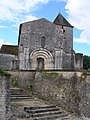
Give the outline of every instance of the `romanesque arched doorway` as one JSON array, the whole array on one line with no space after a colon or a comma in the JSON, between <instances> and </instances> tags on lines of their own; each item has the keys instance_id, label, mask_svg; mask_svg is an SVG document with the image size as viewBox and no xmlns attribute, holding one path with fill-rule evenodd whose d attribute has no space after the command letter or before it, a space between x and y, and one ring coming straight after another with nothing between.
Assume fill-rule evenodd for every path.
<instances>
[{"instance_id":1,"label":"romanesque arched doorway","mask_svg":"<svg viewBox=\"0 0 90 120\"><path fill-rule=\"evenodd\" d=\"M51 53L47 50L43 48L40 48L35 50L30 54L31 66L30 64L31 68L31 69L35 70L36 69L53 69L54 68L53 61L53 57Z\"/></svg>"}]
</instances>

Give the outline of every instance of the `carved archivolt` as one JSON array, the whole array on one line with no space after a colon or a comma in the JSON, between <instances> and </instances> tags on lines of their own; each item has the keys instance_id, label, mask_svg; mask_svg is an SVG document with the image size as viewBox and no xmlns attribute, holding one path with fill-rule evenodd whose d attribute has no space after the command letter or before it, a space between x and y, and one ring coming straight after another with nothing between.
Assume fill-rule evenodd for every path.
<instances>
[{"instance_id":1,"label":"carved archivolt","mask_svg":"<svg viewBox=\"0 0 90 120\"><path fill-rule=\"evenodd\" d=\"M37 59L39 58L43 58L44 60L44 69L53 69L54 65L53 64L53 57L51 53L47 50L42 48L41 48L34 50L30 55L31 65L32 69L36 69L37 67Z\"/></svg>"}]
</instances>

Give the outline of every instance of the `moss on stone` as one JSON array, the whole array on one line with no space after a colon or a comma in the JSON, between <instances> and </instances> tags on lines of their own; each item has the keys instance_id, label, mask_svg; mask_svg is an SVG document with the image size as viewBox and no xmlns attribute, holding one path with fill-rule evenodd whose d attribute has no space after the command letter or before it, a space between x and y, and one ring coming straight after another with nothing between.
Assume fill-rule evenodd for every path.
<instances>
[{"instance_id":1,"label":"moss on stone","mask_svg":"<svg viewBox=\"0 0 90 120\"><path fill-rule=\"evenodd\" d=\"M80 81L85 81L87 77L87 73L85 72L83 72L80 77Z\"/></svg>"},{"instance_id":2,"label":"moss on stone","mask_svg":"<svg viewBox=\"0 0 90 120\"><path fill-rule=\"evenodd\" d=\"M8 77L12 75L6 72L1 68L0 69L0 75L4 76L8 76Z\"/></svg>"},{"instance_id":3,"label":"moss on stone","mask_svg":"<svg viewBox=\"0 0 90 120\"><path fill-rule=\"evenodd\" d=\"M41 72L42 77L47 78L55 78L59 77L58 73L54 72L48 72L42 71L44 72Z\"/></svg>"},{"instance_id":4,"label":"moss on stone","mask_svg":"<svg viewBox=\"0 0 90 120\"><path fill-rule=\"evenodd\" d=\"M19 87L19 80L13 79L12 78L10 82L12 87Z\"/></svg>"}]
</instances>

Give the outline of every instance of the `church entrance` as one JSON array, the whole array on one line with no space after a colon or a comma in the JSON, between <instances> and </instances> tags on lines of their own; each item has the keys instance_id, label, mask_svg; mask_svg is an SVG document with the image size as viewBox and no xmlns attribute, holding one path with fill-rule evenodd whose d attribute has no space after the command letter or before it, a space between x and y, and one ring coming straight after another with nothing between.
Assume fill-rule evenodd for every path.
<instances>
[{"instance_id":1,"label":"church entrance","mask_svg":"<svg viewBox=\"0 0 90 120\"><path fill-rule=\"evenodd\" d=\"M37 70L44 70L44 59L40 57L41 58L37 58Z\"/></svg>"},{"instance_id":2,"label":"church entrance","mask_svg":"<svg viewBox=\"0 0 90 120\"><path fill-rule=\"evenodd\" d=\"M51 53L47 50L43 48L40 48L35 50L30 54L30 58L31 62L30 60L31 69L34 70L47 70L55 68L54 67L53 61L53 57Z\"/></svg>"}]
</instances>

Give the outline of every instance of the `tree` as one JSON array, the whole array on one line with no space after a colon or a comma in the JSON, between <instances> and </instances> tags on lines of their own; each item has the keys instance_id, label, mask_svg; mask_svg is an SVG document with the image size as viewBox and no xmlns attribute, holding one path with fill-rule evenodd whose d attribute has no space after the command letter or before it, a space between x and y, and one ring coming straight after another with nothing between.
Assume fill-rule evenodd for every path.
<instances>
[{"instance_id":1,"label":"tree","mask_svg":"<svg viewBox=\"0 0 90 120\"><path fill-rule=\"evenodd\" d=\"M83 68L88 70L90 67L90 56L88 56L84 55L83 60Z\"/></svg>"}]
</instances>

